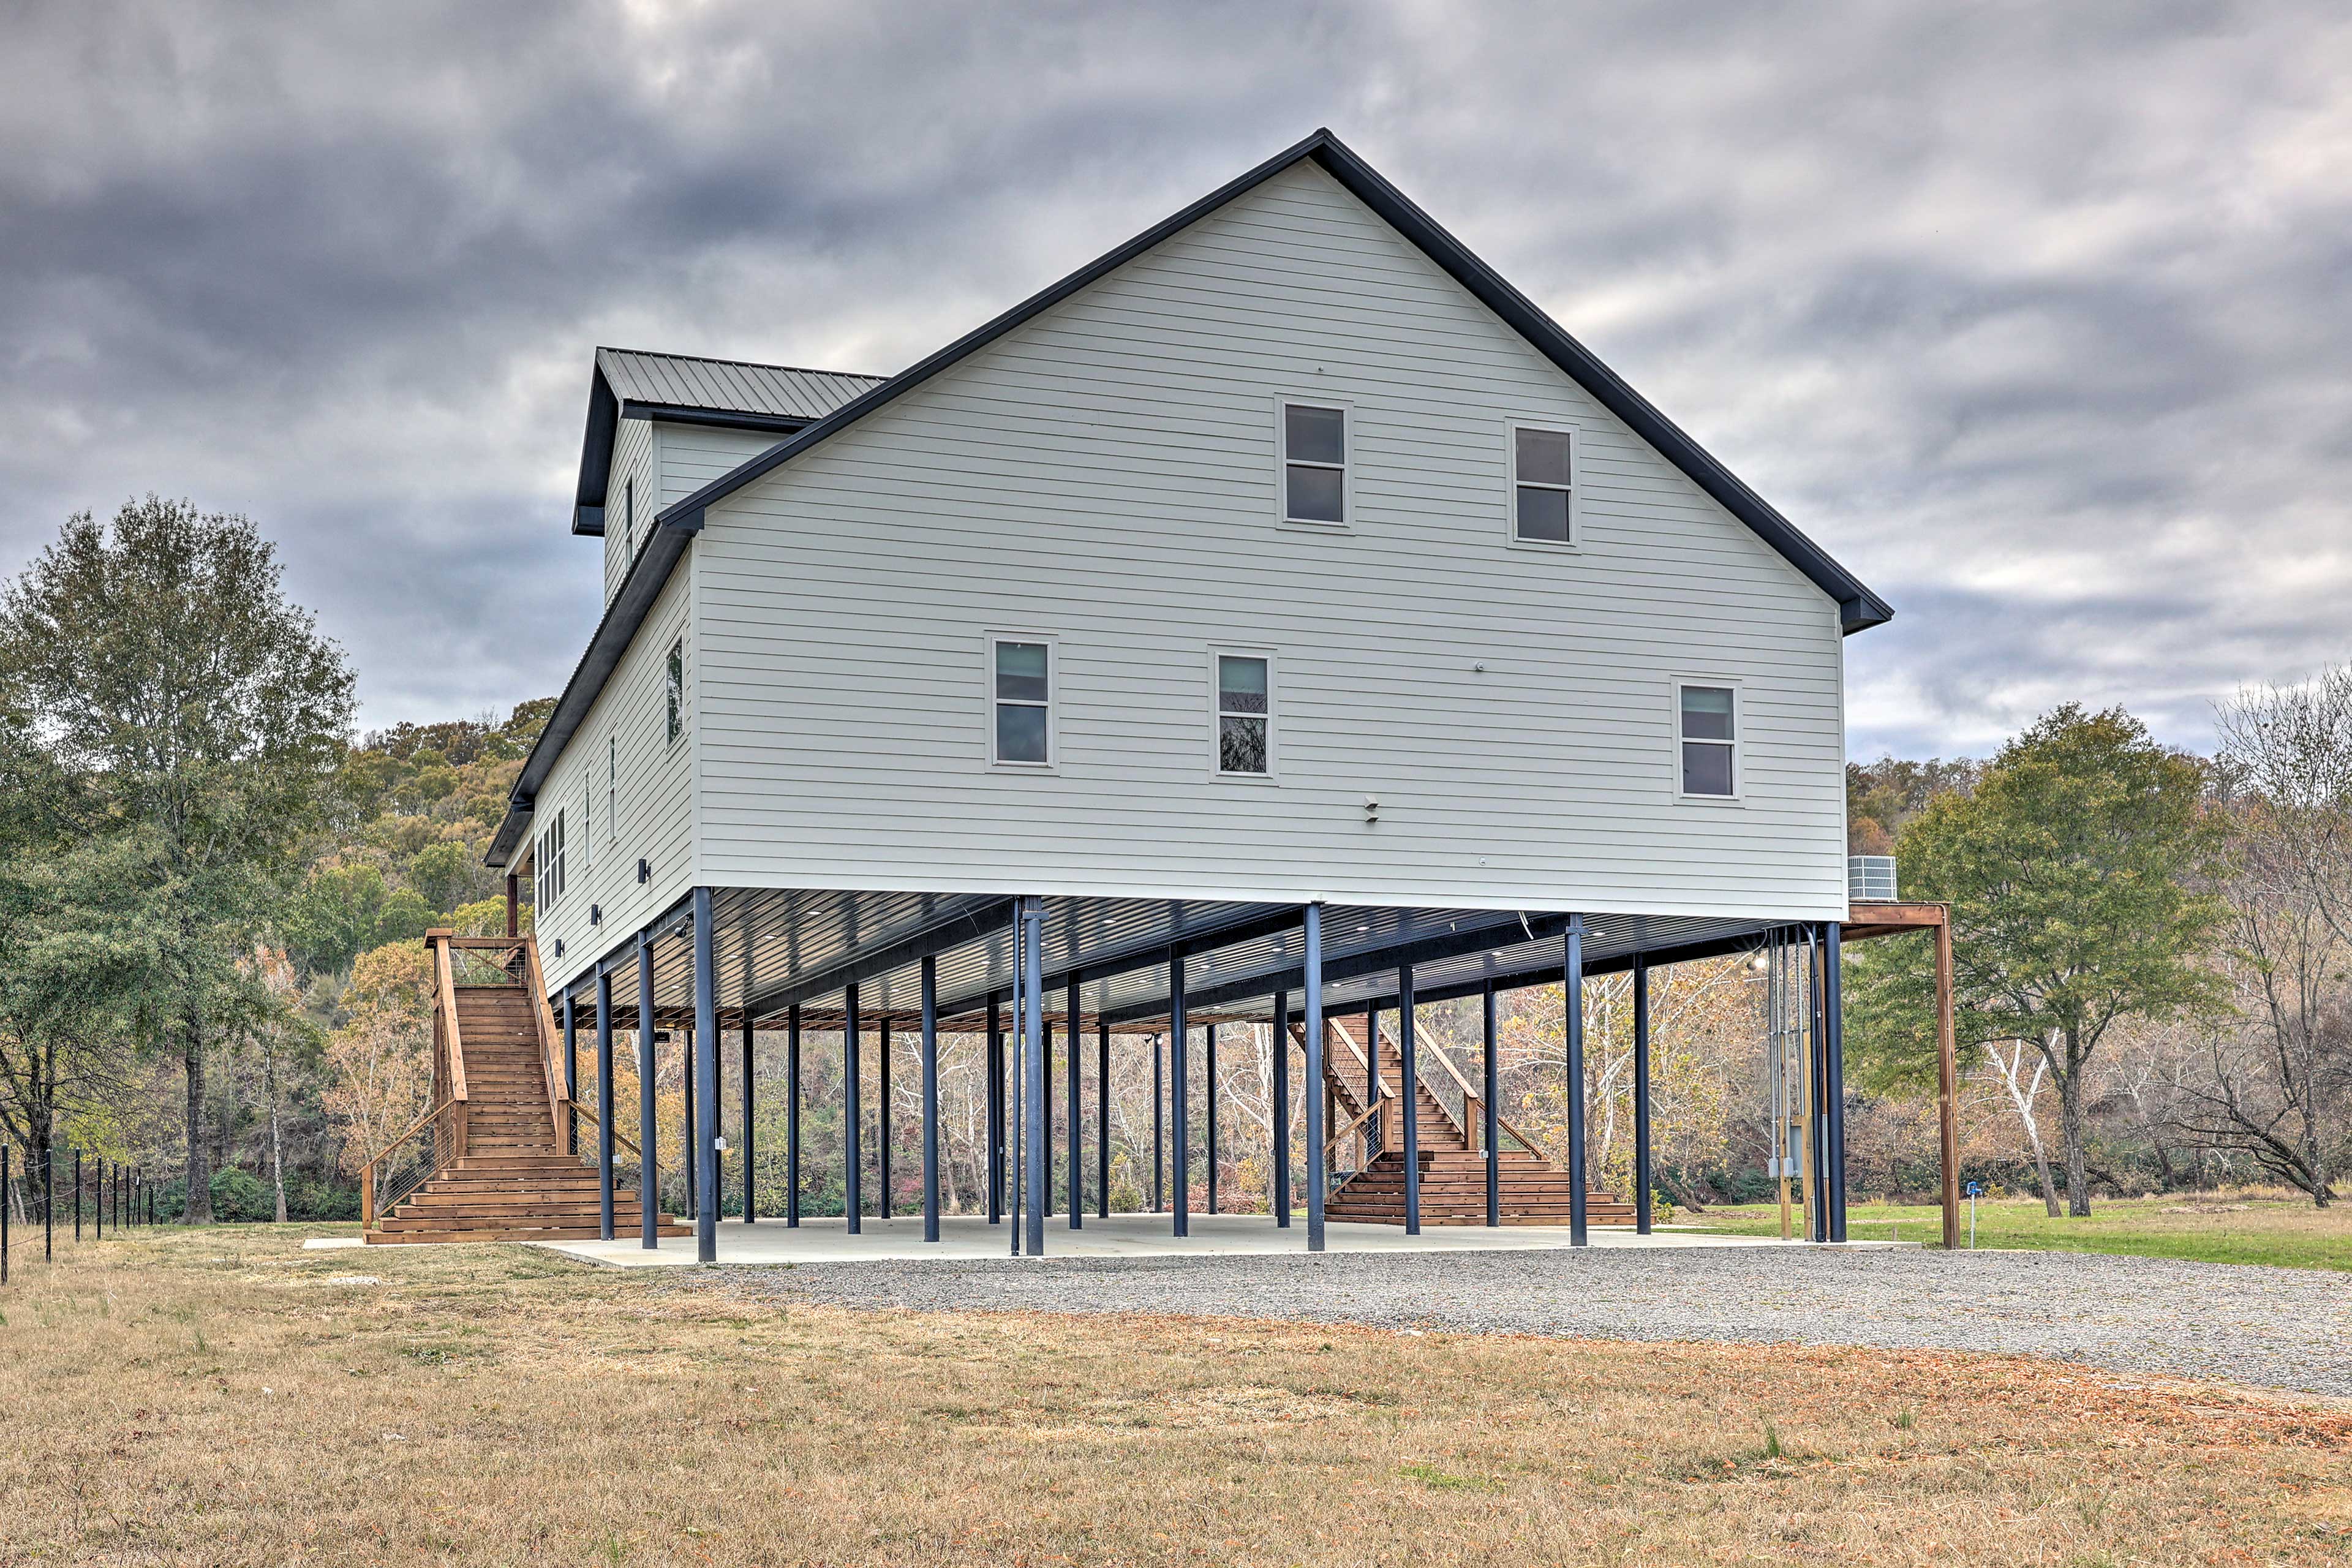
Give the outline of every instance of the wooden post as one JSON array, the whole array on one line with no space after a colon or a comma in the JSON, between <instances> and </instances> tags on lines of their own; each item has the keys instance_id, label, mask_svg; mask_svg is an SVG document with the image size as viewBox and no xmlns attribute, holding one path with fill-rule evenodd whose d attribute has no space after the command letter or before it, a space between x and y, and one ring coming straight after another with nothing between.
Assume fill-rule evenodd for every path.
<instances>
[{"instance_id":1,"label":"wooden post","mask_svg":"<svg viewBox=\"0 0 2352 1568\"><path fill-rule=\"evenodd\" d=\"M1938 1102L1943 1243L1948 1251L1959 1247L1959 1195L1957 1113L1957 1058L1954 1010L1954 956L1948 909L1935 929L1936 999L1938 1055Z\"/></svg>"},{"instance_id":2,"label":"wooden post","mask_svg":"<svg viewBox=\"0 0 2352 1568\"><path fill-rule=\"evenodd\" d=\"M519 875L510 872L506 879L506 936L511 939L519 937Z\"/></svg>"}]
</instances>

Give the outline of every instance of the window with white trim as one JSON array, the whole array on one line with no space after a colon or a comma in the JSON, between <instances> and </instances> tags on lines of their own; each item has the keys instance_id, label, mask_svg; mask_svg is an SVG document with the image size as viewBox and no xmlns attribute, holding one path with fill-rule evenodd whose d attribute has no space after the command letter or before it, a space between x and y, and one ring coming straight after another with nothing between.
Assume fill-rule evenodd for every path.
<instances>
[{"instance_id":1,"label":"window with white trim","mask_svg":"<svg viewBox=\"0 0 2352 1568\"><path fill-rule=\"evenodd\" d=\"M1265 777L1272 773L1272 708L1271 659L1265 656L1220 653L1216 655L1217 772L1222 774Z\"/></svg>"},{"instance_id":2,"label":"window with white trim","mask_svg":"<svg viewBox=\"0 0 2352 1568\"><path fill-rule=\"evenodd\" d=\"M685 686L685 672L682 638L673 642L667 658L666 677L666 741L673 744L680 738L683 729Z\"/></svg>"},{"instance_id":3,"label":"window with white trim","mask_svg":"<svg viewBox=\"0 0 2352 1568\"><path fill-rule=\"evenodd\" d=\"M1053 659L1050 643L1000 637L991 640L992 760L998 764L1050 766L1052 763L1052 703Z\"/></svg>"},{"instance_id":4,"label":"window with white trim","mask_svg":"<svg viewBox=\"0 0 2352 1568\"><path fill-rule=\"evenodd\" d=\"M1517 426L1512 427L1512 505L1513 538L1521 542L1568 544L1575 543L1574 439L1570 430Z\"/></svg>"},{"instance_id":5,"label":"window with white trim","mask_svg":"<svg viewBox=\"0 0 2352 1568\"><path fill-rule=\"evenodd\" d=\"M1346 523L1347 458L1347 412L1344 408L1286 403L1282 405L1284 475L1283 519L1290 521L1339 525Z\"/></svg>"},{"instance_id":6,"label":"window with white trim","mask_svg":"<svg viewBox=\"0 0 2352 1568\"><path fill-rule=\"evenodd\" d=\"M542 914L556 906L562 898L567 882L565 858L566 821L563 810L558 810L552 822L539 834L534 854L536 906Z\"/></svg>"},{"instance_id":7,"label":"window with white trim","mask_svg":"<svg viewBox=\"0 0 2352 1568\"><path fill-rule=\"evenodd\" d=\"M617 841L617 736L608 735L607 802L607 832L608 843Z\"/></svg>"},{"instance_id":8,"label":"window with white trim","mask_svg":"<svg viewBox=\"0 0 2352 1568\"><path fill-rule=\"evenodd\" d=\"M1738 709L1737 687L1687 683L1677 687L1679 752L1679 793L1686 797L1729 798L1738 795Z\"/></svg>"},{"instance_id":9,"label":"window with white trim","mask_svg":"<svg viewBox=\"0 0 2352 1568\"><path fill-rule=\"evenodd\" d=\"M635 522L634 475L625 478L625 563L633 563L635 551Z\"/></svg>"},{"instance_id":10,"label":"window with white trim","mask_svg":"<svg viewBox=\"0 0 2352 1568\"><path fill-rule=\"evenodd\" d=\"M583 831L583 868L592 869L594 862L593 834L593 773L583 772L582 782L582 793Z\"/></svg>"}]
</instances>

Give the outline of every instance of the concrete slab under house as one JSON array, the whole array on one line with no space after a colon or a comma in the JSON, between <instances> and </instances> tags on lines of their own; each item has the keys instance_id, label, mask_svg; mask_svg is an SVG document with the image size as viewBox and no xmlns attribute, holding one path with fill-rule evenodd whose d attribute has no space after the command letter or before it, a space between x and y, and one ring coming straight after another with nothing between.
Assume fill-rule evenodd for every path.
<instances>
[{"instance_id":1,"label":"concrete slab under house","mask_svg":"<svg viewBox=\"0 0 2352 1568\"><path fill-rule=\"evenodd\" d=\"M1842 639L1890 619L1889 607L1344 145L1321 131L894 377L598 349L572 529L604 549L604 615L520 778L488 858L535 906L531 936L436 934L436 1094L372 1241L516 1237L612 1258L614 1241L701 1261L866 1254L868 1217L897 1245L949 1255L1152 1247L1567 1245L1652 1234L1648 979L1659 966L1744 954L1767 973L1785 1156L1813 1241L1845 1240L1841 942L1942 924L1939 908L1849 900ZM1588 1192L1582 1096L1567 1096L1567 1148L1556 1160L1510 1124L1496 1086L1497 997L1564 984L1566 1081L1583 1083L1582 981L1617 972L1633 977L1633 1181L1622 1195ZM751 1048L763 1034L842 1036L846 1104L899 1053L921 1083L919 1215L869 1216L890 1159L842 1118L842 1219L802 1227L799 1068L762 1081ZM1272 1026L1271 1215L1193 1224L1194 1162L1214 1145L1215 1094L1194 1126L1192 1089L1234 1025ZM985 1212L942 1214L937 1041L950 1031L986 1036ZM751 1131L753 1096L787 1101L784 1212L719 1225L723 1129ZM1150 1215L1111 1216L1107 1081L1144 1053L1155 1075ZM684 1221L621 1168L659 1169L652 1049L656 1030L689 1041ZM1478 998L1486 1048L1475 1071L1415 1038L1418 1007ZM1093 1085L1097 1115L1067 1115L1060 1191L1050 1190L1055 1098L1074 1112ZM613 1103L615 1048L639 1052L637 1107ZM737 1105L721 1105L720 1052L742 1053Z\"/></svg>"}]
</instances>

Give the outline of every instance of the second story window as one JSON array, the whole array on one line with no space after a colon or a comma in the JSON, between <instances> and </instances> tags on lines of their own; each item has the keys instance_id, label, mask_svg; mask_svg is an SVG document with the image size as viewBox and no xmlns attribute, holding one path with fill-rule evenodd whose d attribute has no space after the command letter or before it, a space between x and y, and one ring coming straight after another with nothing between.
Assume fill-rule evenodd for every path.
<instances>
[{"instance_id":1,"label":"second story window","mask_svg":"<svg viewBox=\"0 0 2352 1568\"><path fill-rule=\"evenodd\" d=\"M1347 413L1344 409L1296 404L1283 405L1284 520L1292 521L1333 524L1346 523Z\"/></svg>"},{"instance_id":2,"label":"second story window","mask_svg":"<svg viewBox=\"0 0 2352 1568\"><path fill-rule=\"evenodd\" d=\"M1050 765L1052 759L1052 650L1046 642L997 638L992 640L992 760L997 763Z\"/></svg>"},{"instance_id":3,"label":"second story window","mask_svg":"<svg viewBox=\"0 0 2352 1568\"><path fill-rule=\"evenodd\" d=\"M685 675L682 639L674 642L667 655L666 675L666 741L673 744L681 737L683 726Z\"/></svg>"},{"instance_id":4,"label":"second story window","mask_svg":"<svg viewBox=\"0 0 2352 1568\"><path fill-rule=\"evenodd\" d=\"M1574 543L1574 495L1572 479L1573 434L1565 430L1517 426L1512 429L1513 535L1519 542L1566 544Z\"/></svg>"},{"instance_id":5,"label":"second story window","mask_svg":"<svg viewBox=\"0 0 2352 1568\"><path fill-rule=\"evenodd\" d=\"M1226 774L1265 776L1271 773L1271 698L1270 660L1263 656L1220 654L1216 656L1217 676L1217 772Z\"/></svg>"},{"instance_id":6,"label":"second story window","mask_svg":"<svg viewBox=\"0 0 2352 1568\"><path fill-rule=\"evenodd\" d=\"M1738 795L1738 707L1736 688L1684 683L1678 689L1679 732L1679 790L1684 796L1729 798Z\"/></svg>"},{"instance_id":7,"label":"second story window","mask_svg":"<svg viewBox=\"0 0 2352 1568\"><path fill-rule=\"evenodd\" d=\"M607 831L608 842L617 841L617 737L608 735L607 778Z\"/></svg>"},{"instance_id":8,"label":"second story window","mask_svg":"<svg viewBox=\"0 0 2352 1568\"><path fill-rule=\"evenodd\" d=\"M566 885L565 847L566 830L565 814L559 809L551 824L540 834L535 853L537 909L543 913L561 902Z\"/></svg>"},{"instance_id":9,"label":"second story window","mask_svg":"<svg viewBox=\"0 0 2352 1568\"><path fill-rule=\"evenodd\" d=\"M625 563L633 563L635 550L635 531L634 475L625 479Z\"/></svg>"}]
</instances>

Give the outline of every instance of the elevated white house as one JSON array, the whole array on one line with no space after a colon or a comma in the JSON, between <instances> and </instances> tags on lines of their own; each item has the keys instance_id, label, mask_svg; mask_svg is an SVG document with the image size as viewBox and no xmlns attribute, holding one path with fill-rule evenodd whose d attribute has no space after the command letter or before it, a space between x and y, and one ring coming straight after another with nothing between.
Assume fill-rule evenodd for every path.
<instances>
[{"instance_id":1,"label":"elevated white house","mask_svg":"<svg viewBox=\"0 0 2352 1568\"><path fill-rule=\"evenodd\" d=\"M1045 1247L1045 1038L1169 1037L1177 1234L1185 1227L1187 1029L1243 1016L1298 1025L1308 1084L1356 1075L1355 1124L1331 1129L1309 1093L1307 1214L1319 1237L1329 1143L1385 1137L1414 1225L1433 1121L1375 1115L1383 1099L1422 1104L1411 1007L1421 1000L1742 950L1791 931L1832 952L1847 907L1842 639L1890 618L1887 605L1339 141L1320 131L963 338L887 378L598 349L572 531L604 547L604 614L522 774L489 857L532 889L542 981L568 1031L675 1024L698 1039L694 1170L714 1185L720 1031L897 1022L920 1051L943 1022L1008 1031L1002 1121L1025 1249ZM1822 1237L1843 1237L1834 962L1816 1035ZM1377 1026L1345 1072L1323 1060L1329 1018L1391 1009L1386 1064ZM1495 1192L1504 1161L1490 1096L1462 1132ZM1580 1160L1570 1221L1587 1220Z\"/></svg>"}]
</instances>

